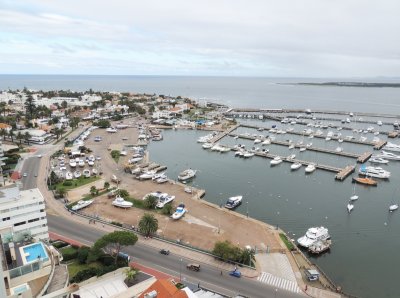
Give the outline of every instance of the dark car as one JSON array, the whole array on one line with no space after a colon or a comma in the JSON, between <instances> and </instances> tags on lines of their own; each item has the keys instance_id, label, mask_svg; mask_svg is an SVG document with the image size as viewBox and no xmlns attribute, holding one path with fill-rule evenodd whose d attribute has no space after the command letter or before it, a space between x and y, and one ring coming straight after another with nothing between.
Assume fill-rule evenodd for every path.
<instances>
[{"instance_id":1,"label":"dark car","mask_svg":"<svg viewBox=\"0 0 400 298\"><path fill-rule=\"evenodd\" d=\"M170 250L162 249L161 248L160 253L164 255L169 255L170 252L168 251Z\"/></svg>"},{"instance_id":2,"label":"dark car","mask_svg":"<svg viewBox=\"0 0 400 298\"><path fill-rule=\"evenodd\" d=\"M199 264L191 263L192 264L187 264L187 269L194 271L200 271L200 266Z\"/></svg>"}]
</instances>

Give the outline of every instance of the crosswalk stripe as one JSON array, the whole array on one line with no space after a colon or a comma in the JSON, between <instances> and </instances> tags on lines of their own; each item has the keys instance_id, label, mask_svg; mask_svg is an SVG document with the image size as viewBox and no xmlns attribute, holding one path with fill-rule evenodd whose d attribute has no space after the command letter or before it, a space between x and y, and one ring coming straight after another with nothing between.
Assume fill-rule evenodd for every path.
<instances>
[{"instance_id":1,"label":"crosswalk stripe","mask_svg":"<svg viewBox=\"0 0 400 298\"><path fill-rule=\"evenodd\" d=\"M291 292L298 293L300 292L299 288L296 282L283 278L278 277L266 272L262 272L261 275L258 276L257 280L260 282L268 284Z\"/></svg>"}]
</instances>

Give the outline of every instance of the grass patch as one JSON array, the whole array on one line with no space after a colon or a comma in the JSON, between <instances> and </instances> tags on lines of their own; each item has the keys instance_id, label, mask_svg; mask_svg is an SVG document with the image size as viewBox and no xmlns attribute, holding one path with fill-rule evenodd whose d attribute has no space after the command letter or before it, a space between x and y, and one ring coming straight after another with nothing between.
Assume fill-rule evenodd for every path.
<instances>
[{"instance_id":1,"label":"grass patch","mask_svg":"<svg viewBox=\"0 0 400 298\"><path fill-rule=\"evenodd\" d=\"M77 251L77 249L70 246L70 247L61 248L60 251L63 255L65 254L69 254L73 253Z\"/></svg>"},{"instance_id":2,"label":"grass patch","mask_svg":"<svg viewBox=\"0 0 400 298\"><path fill-rule=\"evenodd\" d=\"M288 250L292 251L295 250L295 247L291 241L287 239L286 235L285 235L282 233L279 234L279 235L281 239L285 244Z\"/></svg>"},{"instance_id":3,"label":"grass patch","mask_svg":"<svg viewBox=\"0 0 400 298\"><path fill-rule=\"evenodd\" d=\"M63 185L64 181L57 184L56 185L55 189L58 190L63 189L66 191L91 183L100 179L100 177L96 176L92 176L87 178L82 176L77 179L70 180L71 184L72 185Z\"/></svg>"},{"instance_id":4,"label":"grass patch","mask_svg":"<svg viewBox=\"0 0 400 298\"><path fill-rule=\"evenodd\" d=\"M111 152L111 156L114 160L117 164L118 163L120 156L120 151L118 150L112 150Z\"/></svg>"},{"instance_id":5,"label":"grass patch","mask_svg":"<svg viewBox=\"0 0 400 298\"><path fill-rule=\"evenodd\" d=\"M79 271L90 268L99 268L104 266L102 264L98 262L94 262L89 264L81 264L75 259L71 262L73 263L68 264L68 270L70 279L74 277Z\"/></svg>"}]
</instances>

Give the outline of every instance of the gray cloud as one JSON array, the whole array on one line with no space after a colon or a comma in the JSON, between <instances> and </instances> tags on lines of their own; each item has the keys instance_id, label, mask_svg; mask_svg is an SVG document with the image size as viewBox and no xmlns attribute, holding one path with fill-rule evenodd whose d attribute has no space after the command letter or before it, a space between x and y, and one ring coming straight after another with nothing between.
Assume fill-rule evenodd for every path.
<instances>
[{"instance_id":1,"label":"gray cloud","mask_svg":"<svg viewBox=\"0 0 400 298\"><path fill-rule=\"evenodd\" d=\"M14 51L8 53L5 47L0 50L0 54L13 58L13 52L25 58L42 59L50 65L65 64L64 71L74 71L68 67L78 61L98 61L97 65L88 65L81 70L90 73L107 73L140 74L146 64L156 74L222 74L276 76L397 76L400 71L400 40L395 34L400 31L400 21L398 17L400 2L396 0L376 1L346 0L305 0L289 1L255 0L185 1L181 0L161 1L150 0L146 1L75 1L27 0L24 6L17 6L11 0L0 4L0 45L5 45L8 39L17 39L49 54L44 57L35 51L31 52L16 44ZM33 65L25 72L32 72L37 67ZM49 66L42 71L50 72L54 69Z\"/></svg>"}]
</instances>

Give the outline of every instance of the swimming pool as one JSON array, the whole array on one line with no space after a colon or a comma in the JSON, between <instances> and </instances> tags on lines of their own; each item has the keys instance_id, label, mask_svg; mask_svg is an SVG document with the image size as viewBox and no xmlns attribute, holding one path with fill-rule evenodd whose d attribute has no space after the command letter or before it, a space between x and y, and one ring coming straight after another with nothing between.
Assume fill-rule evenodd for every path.
<instances>
[{"instance_id":1,"label":"swimming pool","mask_svg":"<svg viewBox=\"0 0 400 298\"><path fill-rule=\"evenodd\" d=\"M43 261L45 261L49 260L48 256L43 244L41 243L35 243L27 246L21 247L21 248L23 252L21 255L24 264L25 264L38 260L39 258Z\"/></svg>"}]
</instances>

